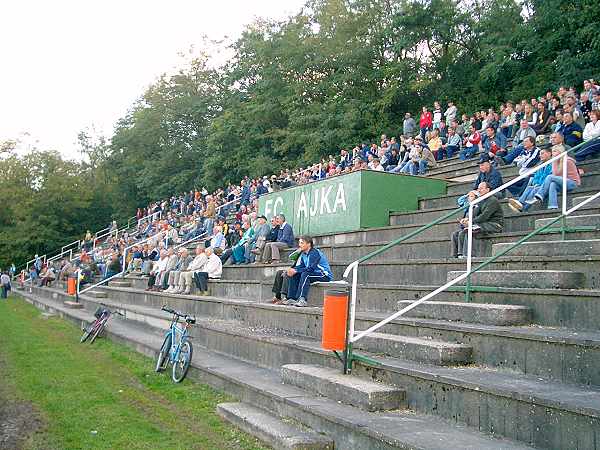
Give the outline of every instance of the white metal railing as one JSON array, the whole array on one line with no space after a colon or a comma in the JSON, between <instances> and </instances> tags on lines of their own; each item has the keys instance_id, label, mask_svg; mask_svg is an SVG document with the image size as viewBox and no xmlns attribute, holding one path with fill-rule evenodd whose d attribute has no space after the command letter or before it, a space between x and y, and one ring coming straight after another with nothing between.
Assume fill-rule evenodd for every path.
<instances>
[{"instance_id":1,"label":"white metal railing","mask_svg":"<svg viewBox=\"0 0 600 450\"><path fill-rule=\"evenodd\" d=\"M81 242L80 240L76 240L64 246L62 246L61 251L61 253L65 251L65 249L68 249L75 245L75 247L79 247L79 246Z\"/></svg>"},{"instance_id":2,"label":"white metal railing","mask_svg":"<svg viewBox=\"0 0 600 450\"><path fill-rule=\"evenodd\" d=\"M473 273L472 268L473 210L475 206L493 195L503 191L508 187L522 180L531 176L538 170L562 158L562 215L567 216L600 196L600 191L572 208L567 210L567 160L569 156L566 151L540 164L522 174L499 187L476 199L469 206L468 217L469 221L468 228L468 239L466 265L466 271L462 274L426 295L367 329L356 333L355 326L357 291L357 270L361 260L353 261L345 270L343 276L345 280L352 272L351 296L349 316L348 342L352 344L372 333L426 301L464 280Z\"/></svg>"}]
</instances>

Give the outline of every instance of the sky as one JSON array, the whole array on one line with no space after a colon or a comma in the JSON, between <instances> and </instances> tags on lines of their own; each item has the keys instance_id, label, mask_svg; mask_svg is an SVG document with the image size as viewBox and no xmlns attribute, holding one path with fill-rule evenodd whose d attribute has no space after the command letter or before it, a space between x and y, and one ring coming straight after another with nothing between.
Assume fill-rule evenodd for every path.
<instances>
[{"instance_id":1,"label":"sky","mask_svg":"<svg viewBox=\"0 0 600 450\"><path fill-rule=\"evenodd\" d=\"M0 130L0 140L21 139L21 148L35 147L46 150L59 150L66 158L77 158L77 133L90 127L110 138L116 122L153 81L162 74L172 72L182 64L181 52L187 52L192 45L200 49L203 35L215 40L238 38L245 26L258 18L282 19L300 11L305 0L265 0L171 1L137 0L68 1L21 0L0 2Z\"/></svg>"}]
</instances>

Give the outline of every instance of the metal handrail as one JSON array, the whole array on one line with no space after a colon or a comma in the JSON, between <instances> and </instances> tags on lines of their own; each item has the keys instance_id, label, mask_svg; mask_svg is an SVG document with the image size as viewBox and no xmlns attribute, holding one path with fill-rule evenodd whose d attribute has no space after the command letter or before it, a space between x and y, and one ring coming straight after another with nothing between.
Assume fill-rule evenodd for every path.
<instances>
[{"instance_id":1,"label":"metal handrail","mask_svg":"<svg viewBox=\"0 0 600 450\"><path fill-rule=\"evenodd\" d=\"M576 151L590 140L580 144L551 158L547 161L534 167L499 187L478 198L469 204L468 217L469 221L468 232L467 270L462 274L402 309L375 324L366 330L356 333L355 328L357 289L357 269L359 264L416 235L447 218L458 211L464 211L464 206L424 226L404 237L398 239L389 244L354 261L345 269L343 277L345 280L352 271L351 299L350 304L347 343L344 353L344 373L350 373L353 359L366 359L362 357L358 358L353 354L353 346L355 342L370 334L440 293L460 282L467 279L465 288L467 299L470 291L470 276L475 272L480 270L537 234L548 229L552 225L600 196L600 191L574 207L567 209L567 159L570 153ZM553 163L559 159L563 159L562 178L562 214L550 223L543 227L530 233L499 254L492 257L474 269L472 269L472 232L473 210L474 206L495 194L503 191L508 187L532 175L543 167ZM600 137L593 139L600 141Z\"/></svg>"}]
</instances>

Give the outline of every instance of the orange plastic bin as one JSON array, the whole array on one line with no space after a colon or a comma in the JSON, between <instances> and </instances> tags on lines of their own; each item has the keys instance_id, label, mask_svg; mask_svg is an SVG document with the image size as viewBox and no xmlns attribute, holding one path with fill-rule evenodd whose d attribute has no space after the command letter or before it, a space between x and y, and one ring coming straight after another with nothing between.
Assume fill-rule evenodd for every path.
<instances>
[{"instance_id":1,"label":"orange plastic bin","mask_svg":"<svg viewBox=\"0 0 600 450\"><path fill-rule=\"evenodd\" d=\"M76 293L76 278L68 278L67 281L67 294L71 295L75 295Z\"/></svg>"},{"instance_id":2,"label":"orange plastic bin","mask_svg":"<svg viewBox=\"0 0 600 450\"><path fill-rule=\"evenodd\" d=\"M326 290L324 296L323 316L322 337L322 348L328 350L337 351L341 351L345 350L348 310L349 304L348 300L349 296L347 291L333 290Z\"/></svg>"}]
</instances>

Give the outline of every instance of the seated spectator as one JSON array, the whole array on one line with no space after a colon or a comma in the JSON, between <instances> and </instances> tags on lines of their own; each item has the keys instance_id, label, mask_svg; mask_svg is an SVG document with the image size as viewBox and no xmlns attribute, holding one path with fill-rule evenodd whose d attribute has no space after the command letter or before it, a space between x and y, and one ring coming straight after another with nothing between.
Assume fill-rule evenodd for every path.
<instances>
[{"instance_id":1,"label":"seated spectator","mask_svg":"<svg viewBox=\"0 0 600 450\"><path fill-rule=\"evenodd\" d=\"M199 272L203 270L208 258L205 251L205 247L199 244L196 248L196 256L189 264L186 271L180 271L178 288L173 293L188 295L190 294L193 280L195 272Z\"/></svg>"},{"instance_id":2,"label":"seated spectator","mask_svg":"<svg viewBox=\"0 0 600 450\"><path fill-rule=\"evenodd\" d=\"M175 293L177 290L179 285L180 277L181 272L186 271L189 265L194 259L189 253L188 249L183 246L180 250L180 256L174 268L170 271L168 275L167 286L163 283L163 287L166 287L165 292L171 293Z\"/></svg>"},{"instance_id":3,"label":"seated spectator","mask_svg":"<svg viewBox=\"0 0 600 450\"><path fill-rule=\"evenodd\" d=\"M161 274L165 271L169 260L169 256L167 250L161 250L159 259L153 263L153 267L149 273L148 285L146 291L156 290L156 284L157 280Z\"/></svg>"},{"instance_id":4,"label":"seated spectator","mask_svg":"<svg viewBox=\"0 0 600 450\"><path fill-rule=\"evenodd\" d=\"M523 143L526 137L532 137L535 141L536 135L535 131L529 126L529 123L524 118L520 123L520 127L515 136L513 140L513 147L512 151L505 156L501 158L501 163L510 164L518 157L520 156L524 149Z\"/></svg>"},{"instance_id":5,"label":"seated spectator","mask_svg":"<svg viewBox=\"0 0 600 450\"><path fill-rule=\"evenodd\" d=\"M299 307L303 307L307 306L307 300L311 284L315 282L328 282L332 280L333 276L329 263L323 252L318 249L314 248L312 238L308 236L302 236L299 240L299 248L301 252L297 262L294 267L287 269L288 287L287 301L281 303Z\"/></svg>"},{"instance_id":6,"label":"seated spectator","mask_svg":"<svg viewBox=\"0 0 600 450\"><path fill-rule=\"evenodd\" d=\"M226 239L226 249L220 257L223 264L225 264L233 254L233 248L238 244L242 237L244 232L241 221L236 221L232 230L227 234Z\"/></svg>"},{"instance_id":7,"label":"seated spectator","mask_svg":"<svg viewBox=\"0 0 600 450\"><path fill-rule=\"evenodd\" d=\"M581 148L576 151L575 158L577 162L581 162L588 158L594 158L600 156L600 133L600 111L596 110L592 110L589 114L591 121L587 123L583 132L583 140L585 143Z\"/></svg>"},{"instance_id":8,"label":"seated spectator","mask_svg":"<svg viewBox=\"0 0 600 450\"><path fill-rule=\"evenodd\" d=\"M254 229L249 222L244 222L242 226L244 232L241 238L237 244L232 248L232 258L234 264L244 264L248 263L245 256L246 254L246 244L253 239L254 235Z\"/></svg>"},{"instance_id":9,"label":"seated spectator","mask_svg":"<svg viewBox=\"0 0 600 450\"><path fill-rule=\"evenodd\" d=\"M131 248L131 259L127 267L127 271L129 272L141 270L141 268L143 261L143 252L141 246L137 245Z\"/></svg>"},{"instance_id":10,"label":"seated spectator","mask_svg":"<svg viewBox=\"0 0 600 450\"><path fill-rule=\"evenodd\" d=\"M503 214L501 206L497 197L492 195L474 206L473 215L473 228L472 226L473 237L485 235L493 233L498 233L502 231L504 222ZM468 250L468 229L469 221L467 216L459 221L461 229L454 232L451 239L452 243L451 253L452 257L459 258L465 257ZM486 182L481 182L477 189L478 195L483 196L492 191ZM470 201L474 201L476 197L474 193L470 193L471 197Z\"/></svg>"},{"instance_id":11,"label":"seated spectator","mask_svg":"<svg viewBox=\"0 0 600 450\"><path fill-rule=\"evenodd\" d=\"M199 295L208 295L208 279L220 279L222 274L222 263L220 258L214 253L212 248L209 247L205 250L206 262L202 269L202 270L194 272L194 281L199 291Z\"/></svg>"},{"instance_id":12,"label":"seated spectator","mask_svg":"<svg viewBox=\"0 0 600 450\"><path fill-rule=\"evenodd\" d=\"M436 160L440 159L438 153L438 152L442 147L443 143L441 137L440 139L440 134L439 129L434 129L430 134L430 138L427 144L428 147L431 152Z\"/></svg>"},{"instance_id":13,"label":"seated spectator","mask_svg":"<svg viewBox=\"0 0 600 450\"><path fill-rule=\"evenodd\" d=\"M276 272L274 279L272 290L274 296L270 303L274 304L287 304L288 297L287 299L289 284L289 278L287 274L288 269L281 269ZM298 258L292 260L292 268L300 262L299 256ZM294 252L295 253L299 251L299 249Z\"/></svg>"},{"instance_id":14,"label":"seated spectator","mask_svg":"<svg viewBox=\"0 0 600 450\"><path fill-rule=\"evenodd\" d=\"M523 142L523 152L518 157L514 159L514 163L519 167L519 175L523 175L530 169L534 167L539 161L539 148L535 146L535 141L533 137L527 136ZM529 178L524 178L509 186L507 189L513 196L518 197L523 191L527 185ZM544 135L540 135L540 142L547 142Z\"/></svg>"},{"instance_id":15,"label":"seated spectator","mask_svg":"<svg viewBox=\"0 0 600 450\"><path fill-rule=\"evenodd\" d=\"M492 125L488 125L485 130L485 134L482 139L482 146L483 150L487 153L491 160L495 161L496 156L502 157L506 155L507 140L503 133L497 133L495 127Z\"/></svg>"},{"instance_id":16,"label":"seated spectator","mask_svg":"<svg viewBox=\"0 0 600 450\"><path fill-rule=\"evenodd\" d=\"M122 272L121 258L117 252L113 252L107 265L106 269L106 273L104 277L104 280L111 278L118 274Z\"/></svg>"},{"instance_id":17,"label":"seated spectator","mask_svg":"<svg viewBox=\"0 0 600 450\"><path fill-rule=\"evenodd\" d=\"M470 158L479 153L481 144L481 135L477 129L475 124L471 124L469 127L469 133L468 137L464 141L464 145L463 150L460 151L459 155L459 159L463 161Z\"/></svg>"},{"instance_id":18,"label":"seated spectator","mask_svg":"<svg viewBox=\"0 0 600 450\"><path fill-rule=\"evenodd\" d=\"M155 290L159 291L165 289L168 281L169 274L177 265L180 257L178 253L176 253L174 248L170 247L167 251L167 260L166 267L158 273L155 283Z\"/></svg>"},{"instance_id":19,"label":"seated spectator","mask_svg":"<svg viewBox=\"0 0 600 450\"><path fill-rule=\"evenodd\" d=\"M42 269L42 274L41 272L39 276L40 278L40 286L50 286L50 285L56 278L56 272L53 266L49 266Z\"/></svg>"},{"instance_id":20,"label":"seated spectator","mask_svg":"<svg viewBox=\"0 0 600 450\"><path fill-rule=\"evenodd\" d=\"M570 147L573 147L583 142L583 130L580 125L573 121L573 115L568 112L564 112L562 116L564 125L560 131L563 135L565 144Z\"/></svg>"},{"instance_id":21,"label":"seated spectator","mask_svg":"<svg viewBox=\"0 0 600 450\"><path fill-rule=\"evenodd\" d=\"M525 202L531 206L542 201L548 196L548 209L558 209L558 193L562 192L563 182L562 176L563 172L563 160L562 158L552 163L552 174L546 177L542 186L536 193L532 199ZM581 184L580 176L575 161L571 157L567 157L567 184L566 189L568 193ZM553 157L564 152L564 147L556 146L553 149Z\"/></svg>"},{"instance_id":22,"label":"seated spectator","mask_svg":"<svg viewBox=\"0 0 600 450\"><path fill-rule=\"evenodd\" d=\"M67 259L65 259L62 263L58 276L59 281L66 281L70 275L72 275L76 270L75 266Z\"/></svg>"},{"instance_id":23,"label":"seated spectator","mask_svg":"<svg viewBox=\"0 0 600 450\"><path fill-rule=\"evenodd\" d=\"M223 233L223 226L218 224L214 226L213 230L213 234L209 242L209 246L215 251L215 253L223 251L226 247L227 242Z\"/></svg>"},{"instance_id":24,"label":"seated spectator","mask_svg":"<svg viewBox=\"0 0 600 450\"><path fill-rule=\"evenodd\" d=\"M454 128L449 128L447 142L443 144L441 148L438 152L438 159L441 160L445 158L451 158L460 151L461 138L456 132Z\"/></svg>"},{"instance_id":25,"label":"seated spectator","mask_svg":"<svg viewBox=\"0 0 600 450\"><path fill-rule=\"evenodd\" d=\"M294 247L294 237L293 230L290 224L287 223L283 214L279 214L277 217L279 227L277 241L266 243L262 254L259 261L267 264L272 263L279 263L280 259L280 250L287 248Z\"/></svg>"},{"instance_id":26,"label":"seated spectator","mask_svg":"<svg viewBox=\"0 0 600 450\"><path fill-rule=\"evenodd\" d=\"M150 273L154 262L160 258L160 253L159 249L155 246L151 248L147 243L144 250L143 259L141 270L142 274L146 276Z\"/></svg>"},{"instance_id":27,"label":"seated spectator","mask_svg":"<svg viewBox=\"0 0 600 450\"><path fill-rule=\"evenodd\" d=\"M376 157L372 159L372 160L369 164L369 169L371 170L383 172L385 170L381 163L379 158Z\"/></svg>"},{"instance_id":28,"label":"seated spectator","mask_svg":"<svg viewBox=\"0 0 600 450\"><path fill-rule=\"evenodd\" d=\"M518 212L526 211L531 206L526 201L533 199L536 193L541 189L546 177L552 173L552 165L550 164L538 169L533 176L529 178L527 186L521 195L518 200L513 198L509 199L509 206L513 211ZM540 157L541 163L548 161L552 156L553 151L548 148L540 149Z\"/></svg>"},{"instance_id":29,"label":"seated spectator","mask_svg":"<svg viewBox=\"0 0 600 450\"><path fill-rule=\"evenodd\" d=\"M254 227L254 235L252 239L247 243L246 247L246 251L245 258L248 262L252 262L256 259L256 255L262 254L263 250L268 238L271 231L271 227L269 225L265 216L258 216L256 223Z\"/></svg>"},{"instance_id":30,"label":"seated spectator","mask_svg":"<svg viewBox=\"0 0 600 450\"><path fill-rule=\"evenodd\" d=\"M478 187L484 181L490 190L494 190L504 184L501 174L496 168L491 165L490 159L487 154L481 154L479 161L479 173L477 178L473 184L473 193L477 198L479 195ZM459 206L469 206L468 194L459 197L457 201ZM495 194L496 197L503 198L505 193L500 192Z\"/></svg>"}]
</instances>

